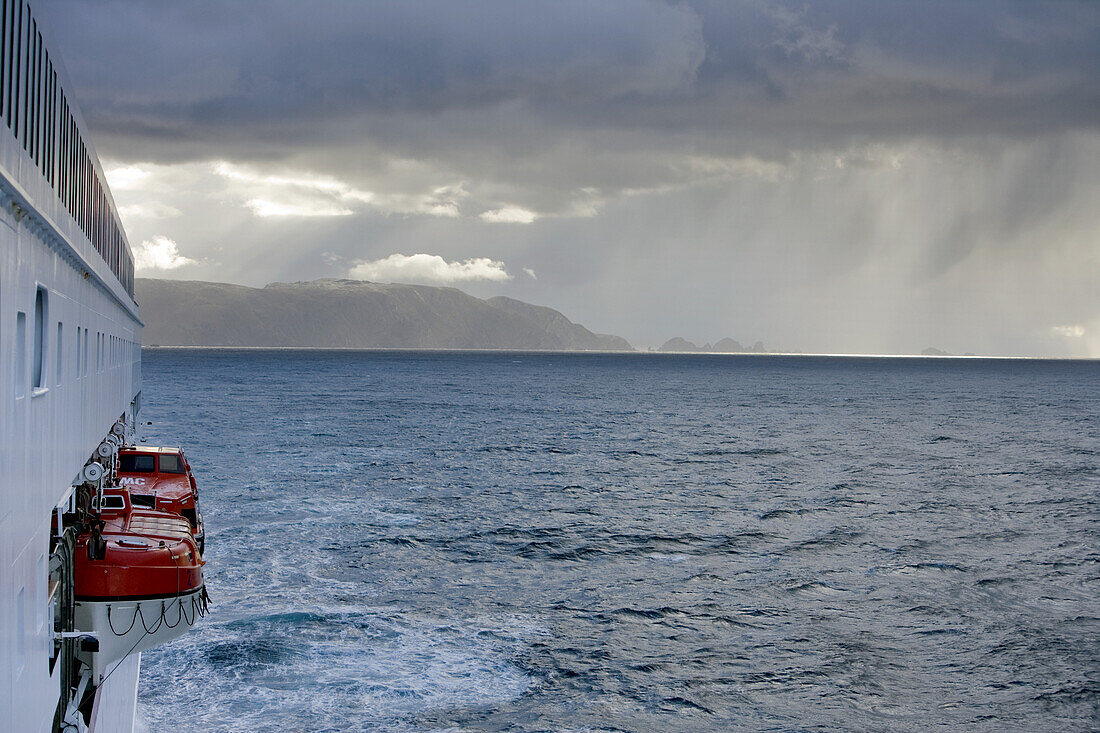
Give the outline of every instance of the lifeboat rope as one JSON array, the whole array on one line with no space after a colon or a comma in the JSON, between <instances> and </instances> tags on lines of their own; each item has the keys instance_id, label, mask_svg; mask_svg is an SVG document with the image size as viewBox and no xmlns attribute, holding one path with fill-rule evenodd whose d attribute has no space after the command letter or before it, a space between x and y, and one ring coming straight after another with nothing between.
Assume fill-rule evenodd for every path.
<instances>
[{"instance_id":1,"label":"lifeboat rope","mask_svg":"<svg viewBox=\"0 0 1100 733\"><path fill-rule=\"evenodd\" d=\"M152 634L159 630L164 623L165 617L165 603L162 599L161 603L161 607L158 620L152 630L146 626L144 616L140 606L138 606L138 612L136 615L141 615L142 625L147 635Z\"/></svg>"},{"instance_id":2,"label":"lifeboat rope","mask_svg":"<svg viewBox=\"0 0 1100 733\"><path fill-rule=\"evenodd\" d=\"M107 606L107 619L111 630L117 637L126 636L133 627L136 622L138 614L140 611L140 603L136 606L134 615L130 625L124 632L118 632L114 627L111 616L112 609L110 603Z\"/></svg>"},{"instance_id":3,"label":"lifeboat rope","mask_svg":"<svg viewBox=\"0 0 1100 733\"><path fill-rule=\"evenodd\" d=\"M113 622L111 605L107 604L107 618L111 631L117 636L122 637L128 634L134 627L140 617L145 635L156 633L162 625L168 628L176 628L182 620L186 620L189 627L193 625L196 617L204 618L208 611L209 597L204 584L201 594L195 594L190 597L191 615L187 614L183 598L177 598L174 603L166 604L162 599L159 617L153 627L149 627L145 619L140 602L137 603L130 625L123 631L116 629ZM177 621L173 623L167 622L167 615L172 605L178 606Z\"/></svg>"},{"instance_id":4,"label":"lifeboat rope","mask_svg":"<svg viewBox=\"0 0 1100 733\"><path fill-rule=\"evenodd\" d=\"M166 614L162 613L162 620L168 628L176 628L185 617L183 600L181 598L177 604L178 608L177 620L175 624L168 624L166 617ZM194 614L192 615L192 619L188 620L188 626L193 625Z\"/></svg>"}]
</instances>

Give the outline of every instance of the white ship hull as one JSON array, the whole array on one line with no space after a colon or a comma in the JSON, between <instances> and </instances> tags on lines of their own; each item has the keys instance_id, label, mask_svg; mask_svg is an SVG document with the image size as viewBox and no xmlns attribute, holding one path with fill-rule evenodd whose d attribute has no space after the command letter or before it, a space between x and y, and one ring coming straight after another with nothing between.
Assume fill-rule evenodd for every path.
<instances>
[{"instance_id":1,"label":"white ship hull","mask_svg":"<svg viewBox=\"0 0 1100 733\"><path fill-rule=\"evenodd\" d=\"M100 341L138 344L141 328L135 317L41 241L40 237L12 215L10 206L0 203L0 353L0 423L3 427L0 466L0 678L0 731L49 731L59 696L59 680L48 671L54 637L47 588L51 522L56 506L66 501L74 477L114 422L129 408L137 393L140 363L136 350L104 354ZM35 340L28 327L16 328L17 313L33 323L37 288L49 283L48 303L49 337L44 349L50 372L47 387L34 388L29 381ZM77 373L84 364L84 329L87 333L87 375ZM82 332L78 358L77 330ZM19 397L17 379L25 382ZM136 686L137 670L134 666L132 683ZM21 329L23 345L16 343ZM60 322L61 341L56 340Z\"/></svg>"},{"instance_id":2,"label":"white ship hull","mask_svg":"<svg viewBox=\"0 0 1100 733\"><path fill-rule=\"evenodd\" d=\"M64 695L60 664L50 663L56 652L49 565L51 537L59 515L55 510L68 502L74 478L114 423L123 415L132 421L139 402L141 325L132 296L132 260L100 168L72 102L68 81L55 56L46 54L41 21L22 0L0 0L0 29L4 45L0 60L0 731L41 732L54 730L55 712ZM116 668L107 684L95 691L93 730L124 732L132 729L140 655L133 655Z\"/></svg>"}]
</instances>

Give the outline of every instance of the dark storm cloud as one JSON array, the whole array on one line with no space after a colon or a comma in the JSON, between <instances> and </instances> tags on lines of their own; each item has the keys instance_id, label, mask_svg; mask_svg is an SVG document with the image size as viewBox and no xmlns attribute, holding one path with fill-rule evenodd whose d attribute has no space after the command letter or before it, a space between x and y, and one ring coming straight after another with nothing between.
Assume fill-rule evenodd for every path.
<instances>
[{"instance_id":1,"label":"dark storm cloud","mask_svg":"<svg viewBox=\"0 0 1100 733\"><path fill-rule=\"evenodd\" d=\"M200 2L41 0L54 47L61 48L97 148L118 172L111 182L132 241L163 269L149 273L248 283L349 275L396 255L436 254L452 265L487 258L513 279L461 285L479 295L505 294L558 308L594 329L619 333L638 344L658 344L674 334L711 343L722 336L821 351L913 351L933 344L953 351L1100 355L1100 211L1100 3L989 0L786 2L776 0L328 1Z\"/></svg>"},{"instance_id":2,"label":"dark storm cloud","mask_svg":"<svg viewBox=\"0 0 1100 733\"><path fill-rule=\"evenodd\" d=\"M548 147L565 134L608 129L637 134L639 144L651 144L647 132L692 135L684 144L712 148L752 145L776 154L784 144L829 143L846 136L955 135L994 131L1023 135L1096 124L1100 103L1100 14L1092 4L987 1L790 3L714 1L673 4L641 0L541 2L235 2L162 2L51 0L47 7L68 54L82 61L70 70L91 123L114 136L155 141L149 148L187 156L277 154L283 146L319 146L375 134L394 145L408 144L386 119L496 110L511 103L542 123L527 142ZM513 131L477 125L437 130L429 146L481 145ZM261 146L253 139L259 130L269 136Z\"/></svg>"},{"instance_id":3,"label":"dark storm cloud","mask_svg":"<svg viewBox=\"0 0 1100 733\"><path fill-rule=\"evenodd\" d=\"M616 0L594 3L574 1L535 4L500 2L435 3L404 1L397 3L326 2L190 3L179 4L116 2L103 5L55 2L52 14L65 17L58 30L79 33L63 40L84 63L73 71L90 120L103 129L137 137L150 136L160 140L208 140L228 133L234 138L247 138L254 128L279 131L294 145L317 145L340 128L333 122L365 114L425 114L490 107L516 99L564 100L637 95L650 98L690 83L703 56L699 19L689 9L656 3Z\"/></svg>"}]
</instances>

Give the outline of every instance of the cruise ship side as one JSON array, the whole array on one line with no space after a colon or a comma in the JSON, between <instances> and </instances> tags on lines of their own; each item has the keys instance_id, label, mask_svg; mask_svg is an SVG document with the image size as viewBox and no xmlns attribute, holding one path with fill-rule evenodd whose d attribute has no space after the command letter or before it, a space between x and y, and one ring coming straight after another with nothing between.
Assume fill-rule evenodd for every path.
<instances>
[{"instance_id":1,"label":"cruise ship side","mask_svg":"<svg viewBox=\"0 0 1100 733\"><path fill-rule=\"evenodd\" d=\"M118 440L132 440L140 399L141 323L134 297L133 258L115 206L59 58L47 45L41 18L26 0L0 0L0 381L0 730L34 733L56 729L81 701L91 730L128 731L133 729L140 654L129 655L103 679L74 686L80 670L75 645L87 643L72 628L71 610L64 610L64 593L72 594L71 581L53 549L61 538L65 515L73 510L74 487L96 449L113 430Z\"/></svg>"}]
</instances>

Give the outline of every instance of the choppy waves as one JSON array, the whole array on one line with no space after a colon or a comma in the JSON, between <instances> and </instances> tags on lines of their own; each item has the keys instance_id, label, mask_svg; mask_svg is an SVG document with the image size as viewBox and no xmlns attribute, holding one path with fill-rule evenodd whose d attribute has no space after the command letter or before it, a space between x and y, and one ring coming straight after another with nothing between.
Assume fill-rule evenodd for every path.
<instances>
[{"instance_id":1,"label":"choppy waves","mask_svg":"<svg viewBox=\"0 0 1100 733\"><path fill-rule=\"evenodd\" d=\"M214 614L181 640L145 655L139 716L149 730L187 728L217 731L519 730L908 730L926 728L1061 730L1092 728L1100 715L1100 432L1100 367L1091 363L529 355L170 351L145 354L145 390L151 440L183 443L198 470L207 529Z\"/></svg>"}]
</instances>

